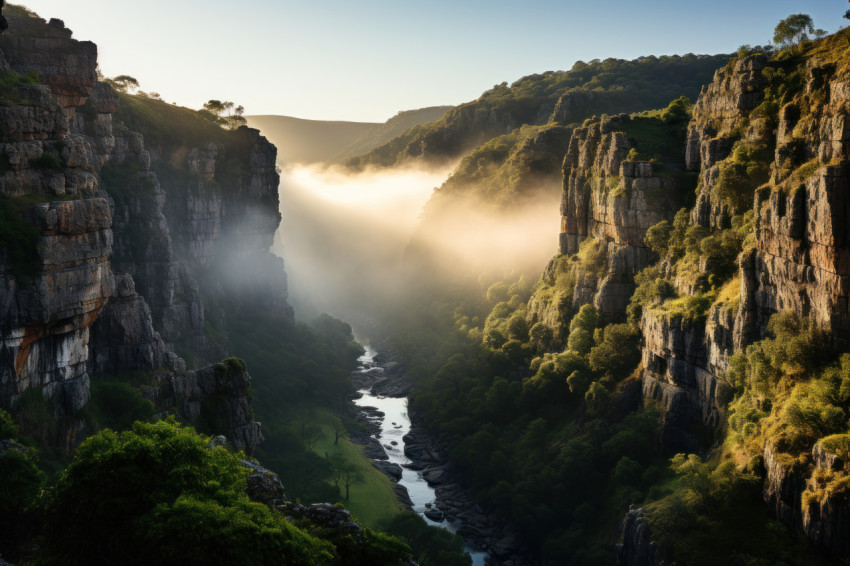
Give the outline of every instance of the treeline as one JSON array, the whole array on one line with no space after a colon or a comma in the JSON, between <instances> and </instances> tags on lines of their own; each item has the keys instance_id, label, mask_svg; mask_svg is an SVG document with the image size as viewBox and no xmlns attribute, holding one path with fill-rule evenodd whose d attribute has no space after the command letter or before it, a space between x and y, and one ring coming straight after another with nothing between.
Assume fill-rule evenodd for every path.
<instances>
[{"instance_id":1,"label":"treeline","mask_svg":"<svg viewBox=\"0 0 850 566\"><path fill-rule=\"evenodd\" d=\"M570 71L554 71L524 77L510 85L502 83L485 92L476 100L456 107L436 121L414 127L398 137L366 154L347 160L346 165L354 170L368 166L392 166L413 159L437 161L460 157L490 139L508 133L524 125L545 125L551 120L564 126L577 123L598 114L616 112L633 112L661 107L680 95L696 100L702 86L711 81L714 72L728 62L728 55L688 55L682 56L644 57L631 61L610 58L603 61L577 62ZM559 114L555 108L561 97L573 91L581 95L580 101Z\"/></svg>"}]
</instances>

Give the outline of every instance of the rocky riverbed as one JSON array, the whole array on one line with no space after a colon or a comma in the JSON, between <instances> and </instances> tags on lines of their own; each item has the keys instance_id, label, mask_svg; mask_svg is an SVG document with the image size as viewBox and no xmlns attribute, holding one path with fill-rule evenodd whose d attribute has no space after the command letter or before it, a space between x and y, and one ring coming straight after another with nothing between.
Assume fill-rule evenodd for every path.
<instances>
[{"instance_id":1,"label":"rocky riverbed","mask_svg":"<svg viewBox=\"0 0 850 566\"><path fill-rule=\"evenodd\" d=\"M351 441L365 445L367 455L373 459L373 465L387 475L396 485L396 492L403 503L426 519L431 524L459 533L467 543L475 565L524 566L531 563L522 557L520 538L516 529L496 519L472 499L442 450L434 443L424 430L412 423L407 412L406 394L410 391L410 385L404 378L404 368L389 355L378 355L369 349L361 360L361 368L351 376L363 396L355 401L359 411L354 419L364 426L351 434Z\"/></svg>"}]
</instances>

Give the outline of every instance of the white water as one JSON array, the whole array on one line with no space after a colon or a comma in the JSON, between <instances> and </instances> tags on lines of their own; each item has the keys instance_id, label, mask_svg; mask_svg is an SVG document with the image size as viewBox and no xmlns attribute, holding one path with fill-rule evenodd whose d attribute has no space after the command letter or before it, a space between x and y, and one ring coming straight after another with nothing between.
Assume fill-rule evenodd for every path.
<instances>
[{"instance_id":1,"label":"white water","mask_svg":"<svg viewBox=\"0 0 850 566\"><path fill-rule=\"evenodd\" d=\"M405 468L411 461L404 453L404 443L403 438L410 430L411 424L407 411L407 398L398 398L374 396L367 390L361 390L362 397L354 401L357 406L366 407L374 407L385 414L380 421L381 435L375 438L381 443L391 462L402 466L402 479L398 482L407 489L415 511L429 524L455 532L462 524L458 521L445 521L438 523L425 516L426 504L433 504L436 499L435 491L423 478L421 472ZM375 351L365 345L366 353L359 359L360 371L367 372L377 367L374 361ZM468 544L465 549L471 555L473 566L484 566L488 554L472 549Z\"/></svg>"}]
</instances>

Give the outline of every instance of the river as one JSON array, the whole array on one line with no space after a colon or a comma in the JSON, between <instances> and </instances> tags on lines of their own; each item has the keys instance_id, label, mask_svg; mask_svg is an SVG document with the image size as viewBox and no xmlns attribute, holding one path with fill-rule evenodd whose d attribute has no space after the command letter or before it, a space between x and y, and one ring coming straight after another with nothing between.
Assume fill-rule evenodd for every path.
<instances>
[{"instance_id":1,"label":"river","mask_svg":"<svg viewBox=\"0 0 850 566\"><path fill-rule=\"evenodd\" d=\"M363 395L354 401L357 406L377 408L384 415L377 420L380 426L380 435L376 437L392 463L402 466L402 478L398 483L406 488L413 504L413 510L425 519L427 523L455 532L461 527L461 521L451 521L447 519L441 522L436 522L428 518L425 513L436 501L436 492L424 479L421 472L405 467L412 462L404 453L404 436L410 431L411 423L407 410L407 397L372 396L371 390L358 391ZM377 353L368 346L364 346L366 351L364 355L359 358L360 372L370 372L379 367L374 360ZM467 542L466 549L472 558L473 566L484 566L488 557L487 553L476 550Z\"/></svg>"}]
</instances>

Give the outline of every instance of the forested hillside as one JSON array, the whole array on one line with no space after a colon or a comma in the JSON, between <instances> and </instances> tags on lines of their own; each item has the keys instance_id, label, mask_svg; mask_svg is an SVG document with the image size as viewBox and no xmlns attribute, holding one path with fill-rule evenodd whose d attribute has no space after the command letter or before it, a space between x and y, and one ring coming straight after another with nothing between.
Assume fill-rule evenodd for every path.
<instances>
[{"instance_id":1,"label":"forested hillside","mask_svg":"<svg viewBox=\"0 0 850 566\"><path fill-rule=\"evenodd\" d=\"M345 161L348 168L357 169L370 165L387 167L413 160L429 163L458 159L476 147L497 136L509 134L524 125L543 126L550 123L573 125L601 113L630 112L660 107L683 95L695 100L701 87L709 81L713 72L728 60L728 55L709 56L688 54L684 56L643 57L633 61L610 59L575 63L570 71L551 72L523 77L512 84L502 83L485 92L476 100L456 107L434 122L418 126L365 154Z\"/></svg>"}]
</instances>

